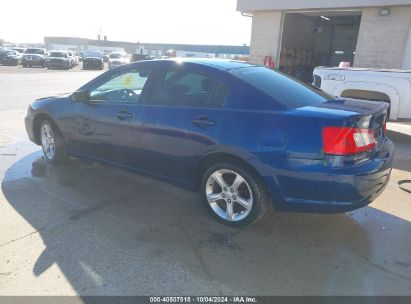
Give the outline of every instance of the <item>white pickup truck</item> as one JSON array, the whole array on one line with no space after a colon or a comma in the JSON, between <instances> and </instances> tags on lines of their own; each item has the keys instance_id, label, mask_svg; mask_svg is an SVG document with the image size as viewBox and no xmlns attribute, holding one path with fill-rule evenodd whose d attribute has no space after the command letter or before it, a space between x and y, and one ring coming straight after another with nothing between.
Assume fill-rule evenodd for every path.
<instances>
[{"instance_id":1,"label":"white pickup truck","mask_svg":"<svg viewBox=\"0 0 411 304\"><path fill-rule=\"evenodd\" d=\"M342 97L380 101L384 101L390 103L390 120L411 120L411 70L390 70L357 68L343 68L317 67L313 73L314 85L319 88L328 93L338 97Z\"/></svg>"}]
</instances>

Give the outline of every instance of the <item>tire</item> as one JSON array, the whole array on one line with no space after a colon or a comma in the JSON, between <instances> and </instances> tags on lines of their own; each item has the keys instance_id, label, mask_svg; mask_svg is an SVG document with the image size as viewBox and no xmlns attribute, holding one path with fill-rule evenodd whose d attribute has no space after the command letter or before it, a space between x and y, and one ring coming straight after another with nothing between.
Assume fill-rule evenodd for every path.
<instances>
[{"instance_id":1,"label":"tire","mask_svg":"<svg viewBox=\"0 0 411 304\"><path fill-rule=\"evenodd\" d=\"M203 175L200 189L202 198L208 210L217 220L226 225L233 227L242 227L253 224L260 219L266 214L268 203L268 196L262 181L254 172L234 163L225 162L213 165L207 169Z\"/></svg>"},{"instance_id":2,"label":"tire","mask_svg":"<svg viewBox=\"0 0 411 304\"><path fill-rule=\"evenodd\" d=\"M67 156L65 143L62 135L60 131L54 123L46 119L40 125L40 140L44 156L48 163L61 163L67 160L68 158Z\"/></svg>"}]
</instances>

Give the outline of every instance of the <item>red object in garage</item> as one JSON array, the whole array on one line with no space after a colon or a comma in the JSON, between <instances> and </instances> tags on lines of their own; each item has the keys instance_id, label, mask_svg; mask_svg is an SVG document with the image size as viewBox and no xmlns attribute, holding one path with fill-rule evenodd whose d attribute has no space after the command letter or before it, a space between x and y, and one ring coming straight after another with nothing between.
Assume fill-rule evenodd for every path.
<instances>
[{"instance_id":1,"label":"red object in garage","mask_svg":"<svg viewBox=\"0 0 411 304\"><path fill-rule=\"evenodd\" d=\"M273 69L275 68L275 64L272 57L270 56L265 56L264 61L264 65L268 67Z\"/></svg>"},{"instance_id":2,"label":"red object in garage","mask_svg":"<svg viewBox=\"0 0 411 304\"><path fill-rule=\"evenodd\" d=\"M351 67L351 63L349 62L340 62L339 67L342 68L347 68Z\"/></svg>"}]
</instances>

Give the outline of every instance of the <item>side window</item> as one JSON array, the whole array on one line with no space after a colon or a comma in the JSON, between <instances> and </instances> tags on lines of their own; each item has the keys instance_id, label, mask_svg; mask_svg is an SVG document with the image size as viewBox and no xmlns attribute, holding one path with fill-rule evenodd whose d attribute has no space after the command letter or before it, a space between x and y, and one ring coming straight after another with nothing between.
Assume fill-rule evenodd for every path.
<instances>
[{"instance_id":1,"label":"side window","mask_svg":"<svg viewBox=\"0 0 411 304\"><path fill-rule=\"evenodd\" d=\"M103 84L94 89L90 93L90 98L92 101L113 103L113 102L128 103L135 103L139 102L142 92L149 77L151 73L151 69L144 69L140 70L134 69L124 73L115 75L109 80Z\"/></svg>"},{"instance_id":2,"label":"side window","mask_svg":"<svg viewBox=\"0 0 411 304\"><path fill-rule=\"evenodd\" d=\"M174 70L165 70L161 71L151 89L151 93L146 100L147 103L152 104L174 106L205 107L222 107L228 94L228 88L214 79L210 77L200 73L183 69L176 69Z\"/></svg>"}]
</instances>

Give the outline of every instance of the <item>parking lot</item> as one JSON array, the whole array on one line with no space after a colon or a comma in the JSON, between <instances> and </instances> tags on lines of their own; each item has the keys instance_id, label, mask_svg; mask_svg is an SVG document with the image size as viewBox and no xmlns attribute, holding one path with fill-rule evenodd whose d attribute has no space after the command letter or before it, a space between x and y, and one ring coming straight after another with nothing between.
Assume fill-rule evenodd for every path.
<instances>
[{"instance_id":1,"label":"parking lot","mask_svg":"<svg viewBox=\"0 0 411 304\"><path fill-rule=\"evenodd\" d=\"M84 71L78 67L69 71L50 71L43 68L0 67L0 295L9 295L260 295L411 295L411 194L400 190L397 184L398 180L411 179L411 123L389 123L389 137L396 143L397 151L392 178L385 192L368 207L345 214L326 215L282 213L271 213L260 222L246 229L232 229L215 222L208 213L198 195L155 180L87 161L72 160L67 164L56 166L47 165L38 146L27 141L23 121L27 107L34 99L73 91L102 71Z\"/></svg>"}]
</instances>

